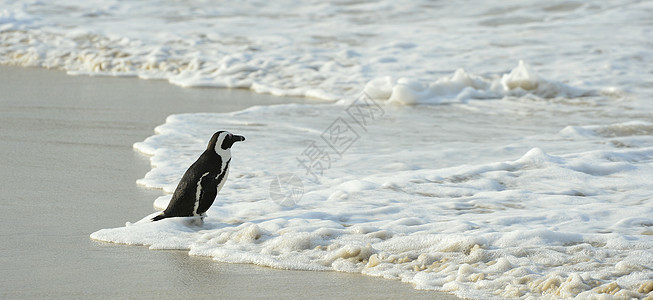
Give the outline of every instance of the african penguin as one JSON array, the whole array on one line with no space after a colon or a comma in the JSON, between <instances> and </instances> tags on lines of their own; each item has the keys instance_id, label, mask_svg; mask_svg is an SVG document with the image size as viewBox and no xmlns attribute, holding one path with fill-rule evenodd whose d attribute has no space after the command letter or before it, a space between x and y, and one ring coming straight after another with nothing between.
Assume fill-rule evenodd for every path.
<instances>
[{"instance_id":1,"label":"african penguin","mask_svg":"<svg viewBox=\"0 0 653 300\"><path fill-rule=\"evenodd\" d=\"M226 182L229 170L229 166L231 159L231 153L230 149L234 143L245 140L244 136L234 135L226 131L217 131L212 137L206 149L194 163L190 166L181 179L171 199L167 208L160 214L152 219L152 221L157 221L165 218L176 217L205 216L205 212L210 208L218 193Z\"/></svg>"}]
</instances>

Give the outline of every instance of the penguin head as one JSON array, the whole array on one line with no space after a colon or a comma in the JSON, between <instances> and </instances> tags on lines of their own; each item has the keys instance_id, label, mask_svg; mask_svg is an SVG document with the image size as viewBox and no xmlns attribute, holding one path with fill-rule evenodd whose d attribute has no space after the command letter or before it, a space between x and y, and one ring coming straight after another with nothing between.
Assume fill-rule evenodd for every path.
<instances>
[{"instance_id":1,"label":"penguin head","mask_svg":"<svg viewBox=\"0 0 653 300\"><path fill-rule=\"evenodd\" d=\"M221 153L229 150L235 142L244 141L245 137L239 135L235 135L227 131L217 131L212 137L207 148L209 149L213 149L216 153L220 154Z\"/></svg>"}]
</instances>

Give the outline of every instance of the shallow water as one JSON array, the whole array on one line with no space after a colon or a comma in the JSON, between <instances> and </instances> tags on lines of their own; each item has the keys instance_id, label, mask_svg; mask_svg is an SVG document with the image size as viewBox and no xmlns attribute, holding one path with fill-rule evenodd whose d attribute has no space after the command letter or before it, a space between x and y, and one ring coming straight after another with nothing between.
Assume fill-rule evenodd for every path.
<instances>
[{"instance_id":1,"label":"shallow water","mask_svg":"<svg viewBox=\"0 0 653 300\"><path fill-rule=\"evenodd\" d=\"M653 172L652 123L641 121L623 122L606 114L609 125L563 125L546 115L582 115L587 107L561 104L561 110L550 104L536 112L544 117L484 113L489 103L506 107L523 105L506 100L485 101L477 103L428 107L385 107L364 126L355 123L347 112L353 106L286 105L254 108L230 114L195 114L170 116L153 137L134 145L136 149L152 156L153 170L138 182L144 186L162 188L171 194L182 172L205 147L206 140L216 128L227 128L247 137L247 142L234 146L231 177L202 225L176 220L97 231L92 238L122 243L150 245L153 249L188 249L192 255L210 256L219 261L252 263L279 268L355 272L412 282L417 288L449 291L465 297L525 297L549 294L560 296L596 295L600 289L615 283L620 287L619 295L635 296L649 282L652 240L649 172ZM356 131L358 136L341 132L333 139L331 132L338 126ZM157 199L154 206L164 209L170 196Z\"/></svg>"},{"instance_id":2,"label":"shallow water","mask_svg":"<svg viewBox=\"0 0 653 300\"><path fill-rule=\"evenodd\" d=\"M4 213L0 229L0 265L4 266L0 278L0 298L15 299L58 298L143 298L181 299L193 295L208 298L277 298L320 297L353 298L363 293L371 297L446 299L454 296L426 291L417 291L402 283L353 274L278 270L250 265L217 263L206 257L188 257L188 251L152 251L142 247L128 247L89 239L89 232L125 223L123 219L137 219L152 208L152 200L162 192L138 187L134 182L149 170L148 158L134 151L130 145L151 133L152 127L172 112L217 111L239 110L258 103L287 103L295 99L262 96L243 91L196 89L182 89L162 82L142 81L132 79L75 77L52 71L1 66L0 71L0 156L2 191L0 203Z\"/></svg>"},{"instance_id":3,"label":"shallow water","mask_svg":"<svg viewBox=\"0 0 653 300\"><path fill-rule=\"evenodd\" d=\"M151 156L152 170L137 183L171 193L184 170L200 154L212 133L223 128L248 137L246 143L236 145L230 178L202 226L184 219L148 224L144 222L93 233L95 239L132 244L145 244L157 249L183 249L221 261L253 263L272 267L314 270L337 270L400 279L421 288L448 291L464 297L593 297L604 293L626 298L650 295L653 263L651 171L653 155L651 45L653 4L647 1L553 2L522 1L518 4L457 3L422 1L399 4L391 1L326 3L306 1L284 1L265 4L243 3L222 7L196 1L108 2L101 6L71 0L52 3L6 3L0 15L0 59L3 63L61 68L73 74L95 74L164 79L181 86L236 87L276 95L312 97L335 103L255 107L229 114L191 114L170 116L152 137L134 145L135 149ZM165 208L169 195L153 201L156 208Z\"/></svg>"}]
</instances>

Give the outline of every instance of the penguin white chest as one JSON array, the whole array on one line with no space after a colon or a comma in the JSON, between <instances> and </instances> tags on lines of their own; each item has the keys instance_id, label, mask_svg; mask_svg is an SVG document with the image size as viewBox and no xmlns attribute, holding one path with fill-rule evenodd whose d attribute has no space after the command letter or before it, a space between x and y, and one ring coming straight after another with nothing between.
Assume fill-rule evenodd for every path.
<instances>
[{"instance_id":1,"label":"penguin white chest","mask_svg":"<svg viewBox=\"0 0 653 300\"><path fill-rule=\"evenodd\" d=\"M215 192L219 193L226 181L229 173L229 170L228 165L224 171L224 176L218 175L215 180L219 180L217 187L217 191Z\"/></svg>"}]
</instances>

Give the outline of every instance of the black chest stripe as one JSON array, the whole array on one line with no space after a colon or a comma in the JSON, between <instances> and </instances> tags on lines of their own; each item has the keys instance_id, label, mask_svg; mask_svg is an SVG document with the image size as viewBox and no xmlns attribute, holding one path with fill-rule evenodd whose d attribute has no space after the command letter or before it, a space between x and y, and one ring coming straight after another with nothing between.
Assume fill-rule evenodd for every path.
<instances>
[{"instance_id":1,"label":"black chest stripe","mask_svg":"<svg viewBox=\"0 0 653 300\"><path fill-rule=\"evenodd\" d=\"M225 175L226 175L227 171L229 168L229 166L231 159L230 159L226 162L224 170L222 170L222 173L218 176L217 180L218 184L222 183L223 180Z\"/></svg>"}]
</instances>

